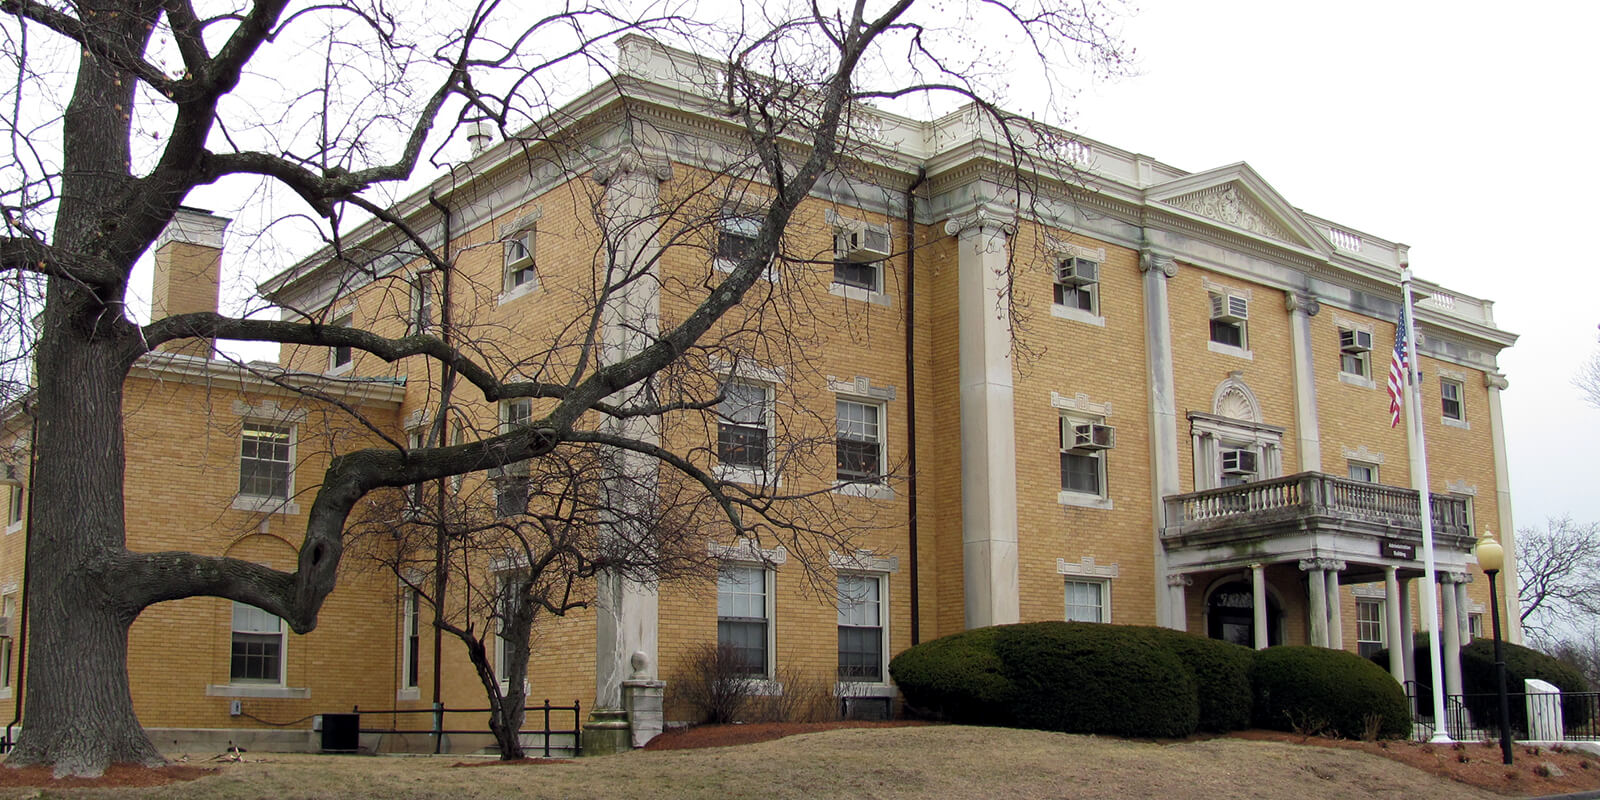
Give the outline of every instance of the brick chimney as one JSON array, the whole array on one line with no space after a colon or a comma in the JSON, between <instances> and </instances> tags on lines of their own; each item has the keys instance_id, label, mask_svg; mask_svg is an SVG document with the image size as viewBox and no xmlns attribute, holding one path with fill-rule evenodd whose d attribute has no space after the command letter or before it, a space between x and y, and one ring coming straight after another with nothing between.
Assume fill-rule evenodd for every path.
<instances>
[{"instance_id":1,"label":"brick chimney","mask_svg":"<svg viewBox=\"0 0 1600 800\"><path fill-rule=\"evenodd\" d=\"M157 319L176 314L218 310L220 267L224 233L230 220L201 209L179 207L170 223L155 242L151 319ZM160 350L209 359L213 353L215 340L195 338L171 340L161 345Z\"/></svg>"}]
</instances>

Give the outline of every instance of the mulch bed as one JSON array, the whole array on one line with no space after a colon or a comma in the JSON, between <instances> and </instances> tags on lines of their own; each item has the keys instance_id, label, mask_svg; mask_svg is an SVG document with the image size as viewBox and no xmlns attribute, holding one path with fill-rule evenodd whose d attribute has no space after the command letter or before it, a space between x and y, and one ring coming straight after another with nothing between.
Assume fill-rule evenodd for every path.
<instances>
[{"instance_id":1,"label":"mulch bed","mask_svg":"<svg viewBox=\"0 0 1600 800\"><path fill-rule=\"evenodd\" d=\"M216 773L216 768L176 764L154 768L130 764L113 764L99 778L54 778L50 766L38 766L19 768L0 768L0 787L7 788L21 787L70 788L90 787L103 788L156 786L194 780Z\"/></svg>"},{"instance_id":2,"label":"mulch bed","mask_svg":"<svg viewBox=\"0 0 1600 800\"><path fill-rule=\"evenodd\" d=\"M643 750L658 750L692 749L757 743L793 735L845 728L882 728L916 726L930 724L923 721L903 720L883 722L857 721L844 721L809 723L745 723L722 725L702 725L668 730L650 741Z\"/></svg>"}]
</instances>

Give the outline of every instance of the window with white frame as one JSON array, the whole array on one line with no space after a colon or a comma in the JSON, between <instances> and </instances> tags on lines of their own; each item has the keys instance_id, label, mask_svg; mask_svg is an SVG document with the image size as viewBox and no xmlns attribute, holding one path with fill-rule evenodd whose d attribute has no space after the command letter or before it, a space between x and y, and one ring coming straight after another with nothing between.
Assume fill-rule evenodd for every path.
<instances>
[{"instance_id":1,"label":"window with white frame","mask_svg":"<svg viewBox=\"0 0 1600 800\"><path fill-rule=\"evenodd\" d=\"M348 345L336 345L329 350L329 371L334 372L340 372L349 368L353 362L353 348ZM334 327L350 327L353 323L353 312L346 312L335 317L331 324Z\"/></svg>"},{"instance_id":2,"label":"window with white frame","mask_svg":"<svg viewBox=\"0 0 1600 800\"><path fill-rule=\"evenodd\" d=\"M1070 578L1064 580L1065 588L1065 621L1104 623L1110 621L1109 606L1107 599L1109 585L1107 581Z\"/></svg>"},{"instance_id":3,"label":"window with white frame","mask_svg":"<svg viewBox=\"0 0 1600 800\"><path fill-rule=\"evenodd\" d=\"M7 519L8 527L21 525L25 517L25 489L20 483L9 487L9 501Z\"/></svg>"},{"instance_id":4,"label":"window with white frame","mask_svg":"<svg viewBox=\"0 0 1600 800\"><path fill-rule=\"evenodd\" d=\"M293 426L246 421L242 425L241 438L239 492L240 496L281 500L290 498L292 487L292 460Z\"/></svg>"},{"instance_id":5,"label":"window with white frame","mask_svg":"<svg viewBox=\"0 0 1600 800\"><path fill-rule=\"evenodd\" d=\"M1470 612L1468 615L1468 626L1469 636L1473 639L1479 639L1485 636L1483 623L1484 615L1482 612Z\"/></svg>"},{"instance_id":6,"label":"window with white frame","mask_svg":"<svg viewBox=\"0 0 1600 800\"><path fill-rule=\"evenodd\" d=\"M285 629L282 619L253 606L233 601L232 606L230 680L235 683L261 683L282 684L283 678Z\"/></svg>"},{"instance_id":7,"label":"window with white frame","mask_svg":"<svg viewBox=\"0 0 1600 800\"><path fill-rule=\"evenodd\" d=\"M1369 658L1384 647L1384 601L1377 599L1358 599L1356 603L1357 617L1356 635L1359 656Z\"/></svg>"},{"instance_id":8,"label":"window with white frame","mask_svg":"<svg viewBox=\"0 0 1600 800\"><path fill-rule=\"evenodd\" d=\"M1350 479L1370 483L1379 483L1379 465L1372 463L1354 460L1348 460L1348 475Z\"/></svg>"},{"instance_id":9,"label":"window with white frame","mask_svg":"<svg viewBox=\"0 0 1600 800\"><path fill-rule=\"evenodd\" d=\"M1372 331L1353 328L1340 327L1338 331L1340 350L1340 368L1342 373L1365 379L1371 379Z\"/></svg>"},{"instance_id":10,"label":"window with white frame","mask_svg":"<svg viewBox=\"0 0 1600 800\"><path fill-rule=\"evenodd\" d=\"M739 382L727 382L722 389L723 398L717 409L719 420L718 429L717 452L720 463L725 466L755 470L766 470L770 459L769 436L772 398L769 386L762 384Z\"/></svg>"},{"instance_id":11,"label":"window with white frame","mask_svg":"<svg viewBox=\"0 0 1600 800\"><path fill-rule=\"evenodd\" d=\"M507 237L504 243L503 293L508 295L534 289L537 284L536 261L536 231L534 227L529 226Z\"/></svg>"},{"instance_id":12,"label":"window with white frame","mask_svg":"<svg viewBox=\"0 0 1600 800\"><path fill-rule=\"evenodd\" d=\"M1463 382L1448 378L1440 378L1440 389L1443 419L1451 421L1464 421Z\"/></svg>"},{"instance_id":13,"label":"window with white frame","mask_svg":"<svg viewBox=\"0 0 1600 800\"><path fill-rule=\"evenodd\" d=\"M725 563L719 568L717 582L717 638L719 648L725 648L734 660L736 673L749 677L763 678L770 675L770 623L771 615L769 571L758 565Z\"/></svg>"},{"instance_id":14,"label":"window with white frame","mask_svg":"<svg viewBox=\"0 0 1600 800\"><path fill-rule=\"evenodd\" d=\"M518 575L514 572L507 572L496 576L496 593L494 602L495 634L495 661L494 666L497 679L503 684L507 682L512 658L517 646L513 639L503 635L507 628L515 597L514 593L520 590Z\"/></svg>"},{"instance_id":15,"label":"window with white frame","mask_svg":"<svg viewBox=\"0 0 1600 800\"><path fill-rule=\"evenodd\" d=\"M847 483L876 483L882 481L882 406L871 403L841 399L836 401L837 425L836 450L837 459L836 481Z\"/></svg>"},{"instance_id":16,"label":"window with white frame","mask_svg":"<svg viewBox=\"0 0 1600 800\"><path fill-rule=\"evenodd\" d=\"M1248 298L1242 294L1237 293L1213 291L1208 293L1210 308L1210 341L1216 344L1243 350L1248 349L1247 323L1248 319Z\"/></svg>"},{"instance_id":17,"label":"window with white frame","mask_svg":"<svg viewBox=\"0 0 1600 800\"><path fill-rule=\"evenodd\" d=\"M1059 421L1061 491L1068 493L1102 498L1106 497L1106 451L1114 447L1114 429L1106 425L1098 418L1062 416Z\"/></svg>"},{"instance_id":18,"label":"window with white frame","mask_svg":"<svg viewBox=\"0 0 1600 800\"><path fill-rule=\"evenodd\" d=\"M415 275L411 281L408 320L408 334L427 333L432 327L434 308L434 286L427 272Z\"/></svg>"},{"instance_id":19,"label":"window with white frame","mask_svg":"<svg viewBox=\"0 0 1600 800\"><path fill-rule=\"evenodd\" d=\"M884 683L885 628L884 623L884 576L879 574L855 574L841 573L838 577L838 662L837 679L842 682Z\"/></svg>"},{"instance_id":20,"label":"window with white frame","mask_svg":"<svg viewBox=\"0 0 1600 800\"><path fill-rule=\"evenodd\" d=\"M1053 301L1055 305L1086 312L1091 315L1099 315L1099 301L1098 297L1100 262L1077 256L1068 256L1060 259L1056 264Z\"/></svg>"},{"instance_id":21,"label":"window with white frame","mask_svg":"<svg viewBox=\"0 0 1600 800\"><path fill-rule=\"evenodd\" d=\"M425 485L420 482L406 487L405 491L408 507L404 515L409 518L413 517L423 508L425 500ZM425 443L424 433L420 430L413 430L408 433L408 447L413 450L424 448Z\"/></svg>"},{"instance_id":22,"label":"window with white frame","mask_svg":"<svg viewBox=\"0 0 1600 800\"><path fill-rule=\"evenodd\" d=\"M731 217L721 220L718 227L715 253L719 268L725 271L732 270L739 261L749 257L753 254L760 228L760 221L751 217Z\"/></svg>"},{"instance_id":23,"label":"window with white frame","mask_svg":"<svg viewBox=\"0 0 1600 800\"><path fill-rule=\"evenodd\" d=\"M17 605L16 594L6 594L0 601L0 619L4 619L5 627L3 633L0 637L0 690L9 690L11 686L13 644L14 640L12 633L21 622L17 617Z\"/></svg>"},{"instance_id":24,"label":"window with white frame","mask_svg":"<svg viewBox=\"0 0 1600 800\"><path fill-rule=\"evenodd\" d=\"M529 497L528 474L528 461L522 460L489 469L488 477L494 483L497 517L508 518L526 513ZM500 433L508 433L528 424L532 414L532 401L527 397L502 402L500 408Z\"/></svg>"},{"instance_id":25,"label":"window with white frame","mask_svg":"<svg viewBox=\"0 0 1600 800\"><path fill-rule=\"evenodd\" d=\"M874 293L882 292L882 258L889 252L887 228L871 227L863 230L842 231L835 234L834 245L833 283Z\"/></svg>"},{"instance_id":26,"label":"window with white frame","mask_svg":"<svg viewBox=\"0 0 1600 800\"><path fill-rule=\"evenodd\" d=\"M418 688L420 659L419 612L419 594L416 589L408 587L403 591L402 602L402 688Z\"/></svg>"}]
</instances>

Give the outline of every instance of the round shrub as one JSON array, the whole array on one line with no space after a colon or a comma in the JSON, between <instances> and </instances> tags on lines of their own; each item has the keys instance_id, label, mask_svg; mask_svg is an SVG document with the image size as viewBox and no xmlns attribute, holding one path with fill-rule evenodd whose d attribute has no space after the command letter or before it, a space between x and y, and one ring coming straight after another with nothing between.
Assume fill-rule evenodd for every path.
<instances>
[{"instance_id":1,"label":"round shrub","mask_svg":"<svg viewBox=\"0 0 1600 800\"><path fill-rule=\"evenodd\" d=\"M1379 738L1399 738L1410 734L1411 722L1407 700L1401 688L1386 671L1352 653L1309 646L1282 646L1254 652L1251 676L1254 696L1253 713L1257 726L1306 733L1325 733L1354 738L1375 735Z\"/></svg>"},{"instance_id":2,"label":"round shrub","mask_svg":"<svg viewBox=\"0 0 1600 800\"><path fill-rule=\"evenodd\" d=\"M1205 731L1224 732L1248 728L1251 723L1252 695L1250 673L1254 652L1251 648L1167 628L1151 627L1144 629L1157 645L1172 652L1182 660L1195 677L1198 693L1198 728Z\"/></svg>"},{"instance_id":3,"label":"round shrub","mask_svg":"<svg viewBox=\"0 0 1600 800\"><path fill-rule=\"evenodd\" d=\"M908 707L919 714L966 724L999 725L1014 724L1010 712L1011 687L994 646L999 628L987 627L961 632L919 644L900 653L891 660L889 670Z\"/></svg>"},{"instance_id":4,"label":"round shrub","mask_svg":"<svg viewBox=\"0 0 1600 800\"><path fill-rule=\"evenodd\" d=\"M1088 623L1042 622L1000 627L995 646L1012 689L1012 715L1021 727L1077 733L1095 733L1127 736L1184 737L1196 731L1199 705L1194 674L1175 653L1160 646L1144 629Z\"/></svg>"}]
</instances>

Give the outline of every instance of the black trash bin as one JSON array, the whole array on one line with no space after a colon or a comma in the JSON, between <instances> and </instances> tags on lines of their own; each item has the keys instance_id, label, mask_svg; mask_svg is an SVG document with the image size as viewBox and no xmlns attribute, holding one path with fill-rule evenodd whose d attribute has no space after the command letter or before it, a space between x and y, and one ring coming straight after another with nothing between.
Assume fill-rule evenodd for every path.
<instances>
[{"instance_id":1,"label":"black trash bin","mask_svg":"<svg viewBox=\"0 0 1600 800\"><path fill-rule=\"evenodd\" d=\"M322 715L321 750L325 753L352 753L359 751L359 713L332 713Z\"/></svg>"}]
</instances>

